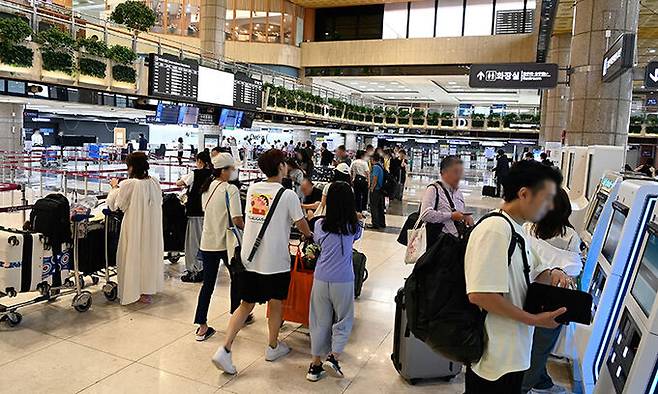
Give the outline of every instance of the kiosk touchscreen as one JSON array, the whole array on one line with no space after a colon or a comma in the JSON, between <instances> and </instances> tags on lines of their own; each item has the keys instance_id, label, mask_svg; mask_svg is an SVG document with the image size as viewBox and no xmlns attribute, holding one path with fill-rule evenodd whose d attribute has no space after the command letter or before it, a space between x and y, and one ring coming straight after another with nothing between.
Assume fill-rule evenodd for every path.
<instances>
[{"instance_id":1,"label":"kiosk touchscreen","mask_svg":"<svg viewBox=\"0 0 658 394\"><path fill-rule=\"evenodd\" d=\"M606 348L605 365L596 384L594 392L598 394L610 393L625 394L637 393L653 394L658 392L658 305L656 301L658 290L658 224L654 213L653 221L646 228L643 235L643 249L629 271L633 278L627 282L630 286L630 291L622 298L617 310L621 317Z\"/></svg>"},{"instance_id":2,"label":"kiosk touchscreen","mask_svg":"<svg viewBox=\"0 0 658 394\"><path fill-rule=\"evenodd\" d=\"M618 195L611 205L609 223L604 223L600 218L595 230L593 240L601 239L600 253L594 257L591 247L587 262L592 264L591 259L596 257L588 287L584 287L593 297L593 317L592 324L588 326L576 324L574 343L576 348L574 353L579 357L574 362L574 379L580 382L583 392L591 394L605 363L605 350L611 342L612 333L619 319L619 307L629 286L636 259L643 242L643 235L658 199L658 183L640 180L624 180L619 187Z\"/></svg>"}]
</instances>

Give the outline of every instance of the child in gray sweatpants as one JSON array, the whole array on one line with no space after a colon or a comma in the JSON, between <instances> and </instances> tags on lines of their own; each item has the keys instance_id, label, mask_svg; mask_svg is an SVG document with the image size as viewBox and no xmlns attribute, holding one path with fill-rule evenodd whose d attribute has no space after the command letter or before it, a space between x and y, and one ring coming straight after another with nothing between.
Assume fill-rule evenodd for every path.
<instances>
[{"instance_id":1,"label":"child in gray sweatpants","mask_svg":"<svg viewBox=\"0 0 658 394\"><path fill-rule=\"evenodd\" d=\"M309 381L318 381L328 373L332 376L341 378L344 376L338 361L348 341L352 328L354 316L354 275L352 261L353 242L362 235L362 227L357 218L354 195L350 186L345 182L333 182L329 188L326 200L326 216L315 223L314 238L321 249L316 265L310 303L309 322L313 360L306 375Z\"/></svg>"}]
</instances>

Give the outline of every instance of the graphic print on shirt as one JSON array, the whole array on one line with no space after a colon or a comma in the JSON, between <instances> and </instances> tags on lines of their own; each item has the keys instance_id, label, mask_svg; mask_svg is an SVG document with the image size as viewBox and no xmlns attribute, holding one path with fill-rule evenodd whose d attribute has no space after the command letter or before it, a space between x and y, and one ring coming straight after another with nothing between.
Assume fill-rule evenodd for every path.
<instances>
[{"instance_id":1,"label":"graphic print on shirt","mask_svg":"<svg viewBox=\"0 0 658 394\"><path fill-rule=\"evenodd\" d=\"M249 218L251 220L263 222L268 212L274 197L270 194L259 193L255 193L251 195Z\"/></svg>"}]
</instances>

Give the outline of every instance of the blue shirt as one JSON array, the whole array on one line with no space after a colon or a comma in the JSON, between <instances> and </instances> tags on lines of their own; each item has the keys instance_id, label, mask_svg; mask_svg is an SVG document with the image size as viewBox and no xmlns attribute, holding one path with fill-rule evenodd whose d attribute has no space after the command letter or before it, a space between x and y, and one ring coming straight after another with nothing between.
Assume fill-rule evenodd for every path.
<instances>
[{"instance_id":1,"label":"blue shirt","mask_svg":"<svg viewBox=\"0 0 658 394\"><path fill-rule=\"evenodd\" d=\"M353 243L362 236L363 229L361 225L357 223L357 230L355 234L347 235L342 235L334 233L327 233L322 228L323 219L319 219L315 224L314 231L315 241L320 245L321 249L320 255L317 262L314 274L314 278L326 282L339 282L341 283L354 281L354 276L352 259L353 253Z\"/></svg>"},{"instance_id":2,"label":"blue shirt","mask_svg":"<svg viewBox=\"0 0 658 394\"><path fill-rule=\"evenodd\" d=\"M378 163L372 166L371 175L371 183L376 175L377 179L377 185L373 189L378 190L382 188L384 183L384 171L382 165Z\"/></svg>"}]
</instances>

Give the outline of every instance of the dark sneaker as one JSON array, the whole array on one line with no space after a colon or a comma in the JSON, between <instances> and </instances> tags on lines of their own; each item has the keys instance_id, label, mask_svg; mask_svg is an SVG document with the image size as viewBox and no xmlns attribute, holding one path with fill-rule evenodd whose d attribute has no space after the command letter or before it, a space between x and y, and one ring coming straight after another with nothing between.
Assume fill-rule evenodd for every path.
<instances>
[{"instance_id":1,"label":"dark sneaker","mask_svg":"<svg viewBox=\"0 0 658 394\"><path fill-rule=\"evenodd\" d=\"M200 342L208 339L214 335L216 331L211 327L208 327L206 331L203 335L199 335L199 331L197 328L195 340Z\"/></svg>"},{"instance_id":2,"label":"dark sneaker","mask_svg":"<svg viewBox=\"0 0 658 394\"><path fill-rule=\"evenodd\" d=\"M331 376L337 378L343 378L344 376L341 370L339 363L333 355L329 355L326 360L322 365L322 368Z\"/></svg>"},{"instance_id":3,"label":"dark sneaker","mask_svg":"<svg viewBox=\"0 0 658 394\"><path fill-rule=\"evenodd\" d=\"M253 314L254 313L250 313L245 321L244 326L247 326L253 324L255 322L255 318Z\"/></svg>"},{"instance_id":4,"label":"dark sneaker","mask_svg":"<svg viewBox=\"0 0 658 394\"><path fill-rule=\"evenodd\" d=\"M181 281L187 283L199 283L203 281L203 273L201 272L193 273L188 271L181 277Z\"/></svg>"},{"instance_id":5,"label":"dark sneaker","mask_svg":"<svg viewBox=\"0 0 658 394\"><path fill-rule=\"evenodd\" d=\"M326 373L324 369L323 370L323 365L315 365L311 363L308 371L306 377L306 379L312 382L314 382L318 381L327 375L326 374Z\"/></svg>"}]
</instances>

